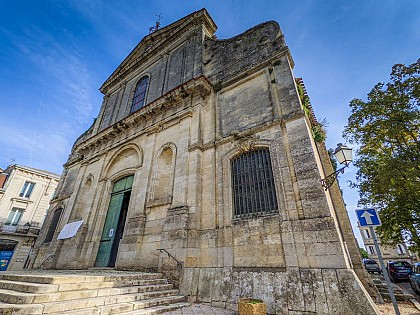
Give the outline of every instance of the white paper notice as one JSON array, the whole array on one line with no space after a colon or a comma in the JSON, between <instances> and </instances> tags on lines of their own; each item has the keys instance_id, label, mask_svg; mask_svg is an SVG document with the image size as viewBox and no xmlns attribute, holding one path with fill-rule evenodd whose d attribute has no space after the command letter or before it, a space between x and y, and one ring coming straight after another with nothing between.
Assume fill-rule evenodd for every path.
<instances>
[{"instance_id":1,"label":"white paper notice","mask_svg":"<svg viewBox=\"0 0 420 315\"><path fill-rule=\"evenodd\" d=\"M74 237L84 221L82 220L78 221L77 221L66 224L60 232L57 239L59 240L66 239Z\"/></svg>"}]
</instances>

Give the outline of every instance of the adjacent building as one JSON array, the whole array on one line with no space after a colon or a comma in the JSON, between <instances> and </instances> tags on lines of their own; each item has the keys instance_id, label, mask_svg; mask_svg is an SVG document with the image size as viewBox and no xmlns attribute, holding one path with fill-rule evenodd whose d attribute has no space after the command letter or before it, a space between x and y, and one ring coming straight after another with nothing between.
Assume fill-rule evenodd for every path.
<instances>
[{"instance_id":1,"label":"adjacent building","mask_svg":"<svg viewBox=\"0 0 420 315\"><path fill-rule=\"evenodd\" d=\"M414 264L414 257L408 250L406 245L402 242L396 245L384 244L378 237L378 244L385 264L389 261L407 261ZM370 232L369 227L363 227L359 225L358 227L362 236L362 240L365 248L368 254L370 259L378 260L378 254L375 247L373 237Z\"/></svg>"},{"instance_id":2,"label":"adjacent building","mask_svg":"<svg viewBox=\"0 0 420 315\"><path fill-rule=\"evenodd\" d=\"M31 250L37 238L51 199L59 182L59 175L49 172L19 165L12 165L4 170L0 170L0 270L21 270L29 264L29 258Z\"/></svg>"},{"instance_id":3,"label":"adjacent building","mask_svg":"<svg viewBox=\"0 0 420 315\"><path fill-rule=\"evenodd\" d=\"M91 127L76 140L50 208L44 228L37 242L33 267L60 269L107 268L162 271L178 281L181 292L192 300L235 309L239 297L260 298L267 302L269 314L376 314L375 307L359 279L366 282L366 276L339 189L336 184L326 191L321 185L321 179L333 171L324 143L315 141L314 136L320 128L307 100L299 96L300 82L292 73L294 63L278 23L271 21L260 24L230 39L219 40L214 36L217 26L204 8L144 37L100 88L104 96L99 116Z\"/></svg>"}]
</instances>

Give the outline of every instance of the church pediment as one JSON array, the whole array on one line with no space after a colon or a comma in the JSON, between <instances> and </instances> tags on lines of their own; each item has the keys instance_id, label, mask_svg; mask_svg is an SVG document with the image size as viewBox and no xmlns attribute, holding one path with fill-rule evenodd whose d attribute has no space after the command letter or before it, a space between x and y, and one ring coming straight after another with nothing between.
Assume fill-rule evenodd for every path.
<instances>
[{"instance_id":1,"label":"church pediment","mask_svg":"<svg viewBox=\"0 0 420 315\"><path fill-rule=\"evenodd\" d=\"M157 52L169 45L177 38L185 34L193 27L199 24L204 25L210 36L216 31L217 27L213 20L205 9L202 9L187 16L144 37L140 42L102 85L100 89L102 93L106 94L110 87L123 80L130 71L141 63L145 62L150 56L155 56Z\"/></svg>"}]
</instances>

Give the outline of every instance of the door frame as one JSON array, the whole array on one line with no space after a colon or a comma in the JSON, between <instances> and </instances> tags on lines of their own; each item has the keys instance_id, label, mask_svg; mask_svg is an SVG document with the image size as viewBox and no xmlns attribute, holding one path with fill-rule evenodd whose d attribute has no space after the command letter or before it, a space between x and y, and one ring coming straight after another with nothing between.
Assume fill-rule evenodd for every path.
<instances>
[{"instance_id":1,"label":"door frame","mask_svg":"<svg viewBox=\"0 0 420 315\"><path fill-rule=\"evenodd\" d=\"M101 207L102 210L98 213L96 217L98 217L101 213L105 213L97 230L97 238L96 254L93 260L93 267L102 267L97 265L97 260L100 248L101 241L104 230L112 196L120 193L124 193L130 190L130 197L128 202L127 211L127 215L128 213L129 207L131 203L131 197L133 196L132 192L135 179L135 170L129 169L114 175L107 180L105 192L106 196L104 203ZM131 188L115 193L113 193L114 186L119 180L133 176L133 180ZM120 212L119 217L121 214L121 207Z\"/></svg>"}]
</instances>

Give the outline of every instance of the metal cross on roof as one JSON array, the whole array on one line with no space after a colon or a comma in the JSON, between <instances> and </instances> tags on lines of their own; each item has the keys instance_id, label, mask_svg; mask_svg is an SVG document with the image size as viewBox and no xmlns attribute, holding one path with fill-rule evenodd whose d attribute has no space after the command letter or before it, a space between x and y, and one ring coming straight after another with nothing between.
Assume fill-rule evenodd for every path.
<instances>
[{"instance_id":1,"label":"metal cross on roof","mask_svg":"<svg viewBox=\"0 0 420 315\"><path fill-rule=\"evenodd\" d=\"M156 22L155 26L149 27L149 34L150 34L158 30L159 30L161 24L160 21L162 17L162 14L161 14L156 15L155 13L155 16L159 19Z\"/></svg>"}]
</instances>

